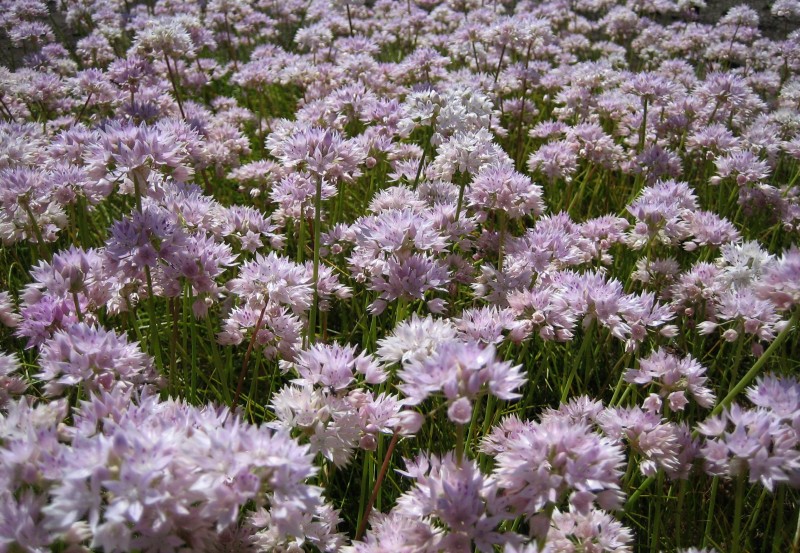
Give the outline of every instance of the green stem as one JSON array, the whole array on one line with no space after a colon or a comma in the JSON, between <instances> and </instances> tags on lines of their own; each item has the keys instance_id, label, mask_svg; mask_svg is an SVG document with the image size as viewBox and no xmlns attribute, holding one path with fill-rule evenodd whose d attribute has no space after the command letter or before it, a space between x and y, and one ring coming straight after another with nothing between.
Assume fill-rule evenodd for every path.
<instances>
[{"instance_id":1,"label":"green stem","mask_svg":"<svg viewBox=\"0 0 800 553\"><path fill-rule=\"evenodd\" d=\"M164 368L161 352L161 348L159 336L159 332L156 318L155 299L153 290L151 273L149 266L145 265L145 271L147 287L148 297L147 305L149 318L150 336L151 341L157 368L162 375Z\"/></svg>"},{"instance_id":2,"label":"green stem","mask_svg":"<svg viewBox=\"0 0 800 553\"><path fill-rule=\"evenodd\" d=\"M648 109L648 103L646 98L642 98L643 106L643 115L642 122L640 126L639 135L638 147L637 148L638 152L642 151L644 147L646 134L646 128Z\"/></svg>"},{"instance_id":3,"label":"green stem","mask_svg":"<svg viewBox=\"0 0 800 553\"><path fill-rule=\"evenodd\" d=\"M173 73L168 57L165 52L164 57L166 64L170 81L174 90L181 117L185 120L186 118L181 99L180 94L177 83L176 77Z\"/></svg>"},{"instance_id":4,"label":"green stem","mask_svg":"<svg viewBox=\"0 0 800 553\"><path fill-rule=\"evenodd\" d=\"M190 349L191 363L191 373L189 379L190 383L189 394L189 401L194 404L197 400L197 379L198 367L197 344L197 325L192 313L192 309L193 295L191 285L187 283L184 305L184 319L190 327L191 351Z\"/></svg>"},{"instance_id":5,"label":"green stem","mask_svg":"<svg viewBox=\"0 0 800 553\"><path fill-rule=\"evenodd\" d=\"M664 475L663 471L659 470L657 479L658 483L657 497L655 503L655 514L651 531L651 545L650 547L651 553L658 553L659 549L661 522L663 495L663 483Z\"/></svg>"},{"instance_id":6,"label":"green stem","mask_svg":"<svg viewBox=\"0 0 800 553\"><path fill-rule=\"evenodd\" d=\"M701 548L706 549L711 538L711 532L713 525L713 520L715 509L716 500L719 484L719 477L715 476L712 481L711 497L709 501L705 529Z\"/></svg>"},{"instance_id":7,"label":"green stem","mask_svg":"<svg viewBox=\"0 0 800 553\"><path fill-rule=\"evenodd\" d=\"M502 272L503 268L505 243L508 223L507 216L503 211L498 212L499 224L499 235L498 258L498 272Z\"/></svg>"},{"instance_id":8,"label":"green stem","mask_svg":"<svg viewBox=\"0 0 800 553\"><path fill-rule=\"evenodd\" d=\"M238 404L243 388L244 381L246 376L249 360L253 350L257 335L261 327L267 306L266 302L261 311L250 340L245 354L241 371L238 380L232 404L232 408L235 409Z\"/></svg>"},{"instance_id":9,"label":"green stem","mask_svg":"<svg viewBox=\"0 0 800 553\"><path fill-rule=\"evenodd\" d=\"M77 292L72 292L72 296L77 316L79 322L83 322L83 316L80 307L79 300Z\"/></svg>"},{"instance_id":10,"label":"green stem","mask_svg":"<svg viewBox=\"0 0 800 553\"><path fill-rule=\"evenodd\" d=\"M461 424L456 424L456 461L459 467L461 465L463 460L464 454L465 429L465 425Z\"/></svg>"},{"instance_id":11,"label":"green stem","mask_svg":"<svg viewBox=\"0 0 800 553\"><path fill-rule=\"evenodd\" d=\"M371 510L380 490L381 485L387 473L392 454L399 439L399 434L395 432L384 456L382 465L363 516L357 530L355 538L358 541L364 534Z\"/></svg>"},{"instance_id":12,"label":"green stem","mask_svg":"<svg viewBox=\"0 0 800 553\"><path fill-rule=\"evenodd\" d=\"M562 389L561 399L561 403L565 403L569 395L569 391L573 380L577 374L578 366L581 361L586 361L585 357L587 353L589 344L594 334L593 330L594 330L596 323L593 319L589 327L584 335L580 350L578 356L572 364L572 368L566 383Z\"/></svg>"},{"instance_id":13,"label":"green stem","mask_svg":"<svg viewBox=\"0 0 800 553\"><path fill-rule=\"evenodd\" d=\"M205 317L205 324L208 335L208 341L211 347L212 359L216 368L220 373L220 380L222 387L222 395L226 404L231 404L231 399L229 387L228 376L230 373L230 365L223 363L218 347L214 331L210 317Z\"/></svg>"},{"instance_id":14,"label":"green stem","mask_svg":"<svg viewBox=\"0 0 800 553\"><path fill-rule=\"evenodd\" d=\"M785 503L786 485L779 485L775 504L777 508L773 509L777 514L774 533L773 534L772 553L781 553L784 551L783 547L783 533L784 519Z\"/></svg>"},{"instance_id":15,"label":"green stem","mask_svg":"<svg viewBox=\"0 0 800 553\"><path fill-rule=\"evenodd\" d=\"M314 222L313 265L313 273L312 277L313 283L313 303L309 318L308 339L308 344L314 344L316 341L316 323L319 299L318 290L318 280L320 256L321 226L322 177L318 175L316 185Z\"/></svg>"},{"instance_id":16,"label":"green stem","mask_svg":"<svg viewBox=\"0 0 800 553\"><path fill-rule=\"evenodd\" d=\"M737 478L735 497L734 518L733 522L732 541L730 549L730 553L738 553L740 549L742 540L741 531L741 523L745 494L746 475L743 471Z\"/></svg>"}]
</instances>

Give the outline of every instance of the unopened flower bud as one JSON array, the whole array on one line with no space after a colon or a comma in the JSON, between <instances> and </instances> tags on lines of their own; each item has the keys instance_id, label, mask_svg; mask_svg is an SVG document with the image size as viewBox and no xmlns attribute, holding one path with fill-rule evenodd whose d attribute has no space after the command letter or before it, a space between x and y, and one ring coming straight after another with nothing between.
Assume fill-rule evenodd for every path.
<instances>
[{"instance_id":1,"label":"unopened flower bud","mask_svg":"<svg viewBox=\"0 0 800 553\"><path fill-rule=\"evenodd\" d=\"M725 341L729 342L733 342L737 340L738 338L738 332L733 329L729 329L724 332L723 331L722 337Z\"/></svg>"}]
</instances>

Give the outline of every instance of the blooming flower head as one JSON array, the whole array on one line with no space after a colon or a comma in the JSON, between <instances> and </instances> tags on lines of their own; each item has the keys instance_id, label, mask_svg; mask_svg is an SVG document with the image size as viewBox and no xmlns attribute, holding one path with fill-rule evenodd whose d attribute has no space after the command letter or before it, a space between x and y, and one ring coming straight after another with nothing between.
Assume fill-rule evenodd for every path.
<instances>
[{"instance_id":1,"label":"blooming flower head","mask_svg":"<svg viewBox=\"0 0 800 553\"><path fill-rule=\"evenodd\" d=\"M44 389L47 395L53 397L60 396L72 386L83 385L87 391L109 390L116 386L128 388L156 381L151 359L141 351L137 343L129 343L124 335L80 323L65 330L58 331L41 348L40 365L41 371L36 377L46 382Z\"/></svg>"},{"instance_id":2,"label":"blooming flower head","mask_svg":"<svg viewBox=\"0 0 800 553\"><path fill-rule=\"evenodd\" d=\"M338 132L314 127L299 128L285 136L274 133L267 138L267 145L275 156L286 166L301 171L307 171L319 179L323 179L332 184L340 181L351 182L360 175L360 166L366 158L366 154L356 141L344 139Z\"/></svg>"},{"instance_id":3,"label":"blooming flower head","mask_svg":"<svg viewBox=\"0 0 800 553\"><path fill-rule=\"evenodd\" d=\"M517 172L511 167L504 165L493 165L485 168L475 176L466 194L469 204L485 216L486 212L502 213L512 219L517 219L530 215L539 216L544 209L541 187L532 183L530 178Z\"/></svg>"},{"instance_id":4,"label":"blooming flower head","mask_svg":"<svg viewBox=\"0 0 800 553\"><path fill-rule=\"evenodd\" d=\"M399 498L395 510L397 514L414 519L432 519L444 527L443 535L437 537L438 550L463 551L471 549L471 543L480 551L493 551L493 546L505 543L507 537L497 530L498 524L510 516L503 510L503 504L491 480L482 474L474 460L458 463L450 453L442 458L423 455L406 462L407 468L400 473L414 479L414 487Z\"/></svg>"},{"instance_id":5,"label":"blooming flower head","mask_svg":"<svg viewBox=\"0 0 800 553\"><path fill-rule=\"evenodd\" d=\"M771 492L777 484L789 482L792 486L800 485L800 440L794 427L764 408L745 409L736 403L717 417L713 417L698 425L698 430L707 438L699 453L705 461L705 471L715 476L736 477L747 472L749 483L759 482ZM763 393L750 392L758 402L769 395Z\"/></svg>"},{"instance_id":6,"label":"blooming flower head","mask_svg":"<svg viewBox=\"0 0 800 553\"><path fill-rule=\"evenodd\" d=\"M422 363L435 352L440 345L456 338L457 334L456 329L448 319L435 319L429 315L423 319L414 312L411 317L397 325L390 335L379 340L376 356L384 363L388 364L400 362L404 363Z\"/></svg>"},{"instance_id":7,"label":"blooming flower head","mask_svg":"<svg viewBox=\"0 0 800 553\"><path fill-rule=\"evenodd\" d=\"M630 369L625 374L625 381L643 385L654 383L659 386L659 395L668 397L672 410L683 410L687 400L684 393L688 391L700 406L707 408L713 407L715 395L705 384L708 379L705 375L706 370L699 362L689 355L681 359L663 349L657 349L649 356L640 360L638 369Z\"/></svg>"},{"instance_id":8,"label":"blooming flower head","mask_svg":"<svg viewBox=\"0 0 800 553\"><path fill-rule=\"evenodd\" d=\"M622 496L618 486L624 459L622 449L607 438L592 430L588 424L555 417L538 423L532 422L526 423L516 432L510 435L496 456L496 467L494 473L498 487L502 488L514 512L527 518L535 518L548 504L558 504L565 498L579 513L587 513L595 502L604 509L620 507ZM536 532L543 536L548 528L537 528L536 522L542 522L540 517L533 523Z\"/></svg>"},{"instance_id":9,"label":"blooming flower head","mask_svg":"<svg viewBox=\"0 0 800 553\"><path fill-rule=\"evenodd\" d=\"M294 369L300 376L300 383L324 386L336 391L342 390L350 386L355 380L356 372L365 375L366 381L372 384L380 383L386 379L386 374L380 369L376 363L363 352L356 357L354 347L335 344L330 345L314 344L307 350L302 351L292 363L282 363L284 370Z\"/></svg>"},{"instance_id":10,"label":"blooming flower head","mask_svg":"<svg viewBox=\"0 0 800 553\"><path fill-rule=\"evenodd\" d=\"M433 393L441 391L450 402L461 400L459 407L464 406L464 399L470 401L477 397L479 393L485 391L501 399L510 400L521 396L514 391L525 382L519 366L513 366L508 362L501 362L496 359L494 346L490 345L483 348L474 342L449 341L443 344L437 349L433 356L420 362L413 362L403 367L398 375L403 382L399 387L413 405L420 403ZM468 409L457 409L451 415L465 411L471 415L471 404ZM459 416L458 422L463 423L464 416Z\"/></svg>"}]
</instances>

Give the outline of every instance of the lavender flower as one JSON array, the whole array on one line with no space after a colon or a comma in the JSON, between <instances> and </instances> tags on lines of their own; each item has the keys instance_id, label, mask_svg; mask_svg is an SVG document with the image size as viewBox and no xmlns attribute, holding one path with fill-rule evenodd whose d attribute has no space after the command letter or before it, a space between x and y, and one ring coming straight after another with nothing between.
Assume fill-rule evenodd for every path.
<instances>
[{"instance_id":1,"label":"lavender flower","mask_svg":"<svg viewBox=\"0 0 800 553\"><path fill-rule=\"evenodd\" d=\"M705 375L706 370L699 362L689 355L681 359L662 349L657 349L649 356L640 360L638 369L631 369L625 372L625 381L642 385L654 383L658 386L658 392L660 396L668 398L672 411L682 411L688 401L684 393L688 391L700 406L707 408L713 407L715 400L715 395L705 384L708 379Z\"/></svg>"},{"instance_id":2,"label":"lavender flower","mask_svg":"<svg viewBox=\"0 0 800 553\"><path fill-rule=\"evenodd\" d=\"M556 418L551 418L539 423L525 423L523 428L509 436L496 456L496 467L494 473L498 487L502 489L511 507L516 514L532 519L533 530L536 535L545 535L550 521L540 513L546 506L559 504L565 498L580 513L587 513L595 502L603 508L616 508L620 506L622 498L618 483L624 458L621 448L609 439L596 433L585 423L575 423Z\"/></svg>"},{"instance_id":3,"label":"lavender flower","mask_svg":"<svg viewBox=\"0 0 800 553\"><path fill-rule=\"evenodd\" d=\"M422 319L414 312L411 318L397 325L390 335L379 340L376 355L384 364L403 363L416 363L421 364L437 350L439 346L456 338L457 334L454 326L448 319L434 319L429 315Z\"/></svg>"},{"instance_id":4,"label":"lavender flower","mask_svg":"<svg viewBox=\"0 0 800 553\"><path fill-rule=\"evenodd\" d=\"M442 391L450 403L460 400L459 408L454 408L454 414L463 415L464 411L472 412L471 404L467 410L464 400L471 401L485 391L501 399L510 400L521 396L514 391L525 382L519 366L513 367L507 362L496 361L494 347L490 344L484 349L473 342L450 341L439 346L433 356L421 362L413 362L403 367L398 375L403 382L399 387L412 405L419 404L434 392ZM459 416L456 422L463 423L464 416Z\"/></svg>"},{"instance_id":5,"label":"lavender flower","mask_svg":"<svg viewBox=\"0 0 800 553\"><path fill-rule=\"evenodd\" d=\"M457 463L451 454L441 458L424 455L406 463L407 469L400 473L415 480L414 487L399 498L394 513L410 519L435 521L444 528L442 533L436 536L436 550L463 551L471 549L473 545L481 552L487 553L494 550L494 546L506 543L509 537L497 530L498 524L510 516L505 511L503 501L491 479L483 475L474 461Z\"/></svg>"},{"instance_id":6,"label":"lavender flower","mask_svg":"<svg viewBox=\"0 0 800 553\"><path fill-rule=\"evenodd\" d=\"M788 482L795 486L800 485L800 452L797 433L793 427L772 415L768 410L761 408L748 411L735 403L718 417L713 417L698 425L698 430L708 438L700 450L700 455L705 461L705 468L708 473L717 476L737 477L747 471L749 483L759 482L771 492L777 484Z\"/></svg>"},{"instance_id":7,"label":"lavender flower","mask_svg":"<svg viewBox=\"0 0 800 553\"><path fill-rule=\"evenodd\" d=\"M295 383L300 384L324 386L335 391L339 391L350 386L355 380L355 373L363 374L367 383L376 384L384 381L387 375L363 352L356 357L353 346L325 345L314 345L308 350L302 351L292 363L281 363L284 371L293 369L300 375L300 379Z\"/></svg>"},{"instance_id":8,"label":"lavender flower","mask_svg":"<svg viewBox=\"0 0 800 553\"><path fill-rule=\"evenodd\" d=\"M88 391L109 390L118 387L125 389L134 387L139 388L144 384L156 382L156 378L151 359L141 351L137 343L129 343L124 335L80 323L69 328L54 333L53 337L42 345L39 364L42 370L35 377L46 382L44 390L49 397L57 397L69 391L71 387L81 385Z\"/></svg>"},{"instance_id":9,"label":"lavender flower","mask_svg":"<svg viewBox=\"0 0 800 553\"><path fill-rule=\"evenodd\" d=\"M530 215L539 216L544 209L541 187L533 184L529 178L515 171L510 167L502 165L487 167L477 174L466 193L469 204L482 213L484 220L487 212L502 213L512 219L517 219Z\"/></svg>"},{"instance_id":10,"label":"lavender flower","mask_svg":"<svg viewBox=\"0 0 800 553\"><path fill-rule=\"evenodd\" d=\"M586 513L580 513L572 508L567 512L553 511L551 527L547 534L546 545L556 551L567 553L576 553L582 551L610 551L624 553L633 551L631 544L633 540L632 532L609 514L599 510L593 509Z\"/></svg>"}]
</instances>

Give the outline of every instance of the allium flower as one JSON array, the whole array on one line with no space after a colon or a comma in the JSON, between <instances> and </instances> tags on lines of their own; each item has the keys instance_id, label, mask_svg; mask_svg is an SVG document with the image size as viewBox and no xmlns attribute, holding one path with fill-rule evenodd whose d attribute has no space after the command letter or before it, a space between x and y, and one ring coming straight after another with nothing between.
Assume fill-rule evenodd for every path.
<instances>
[{"instance_id":1,"label":"allium flower","mask_svg":"<svg viewBox=\"0 0 800 553\"><path fill-rule=\"evenodd\" d=\"M625 381L642 385L654 383L659 387L658 394L669 399L672 410L683 410L686 400L684 392L688 391L701 407L709 408L713 406L715 401L715 395L705 384L708 379L705 375L706 369L699 362L689 355L681 359L663 349L659 348L647 357L640 360L638 369L629 369L625 374Z\"/></svg>"},{"instance_id":2,"label":"allium flower","mask_svg":"<svg viewBox=\"0 0 800 553\"><path fill-rule=\"evenodd\" d=\"M188 162L187 144L168 129L151 127L144 124L137 126L114 122L107 125L96 142L90 144L84 156L86 160L87 170L90 177L113 185L119 184L121 192L130 195L149 196L149 178L152 172L159 172L170 177L179 182L187 182L191 176L193 171Z\"/></svg>"},{"instance_id":3,"label":"allium flower","mask_svg":"<svg viewBox=\"0 0 800 553\"><path fill-rule=\"evenodd\" d=\"M657 240L666 244L674 244L687 238L691 235L690 224L687 219L687 215L697 209L697 198L687 183L670 180L659 182L652 186L645 188L637 199L628 207L628 211L636 218L637 222L630 233L629 242L635 249L640 249L652 241Z\"/></svg>"},{"instance_id":4,"label":"allium flower","mask_svg":"<svg viewBox=\"0 0 800 553\"><path fill-rule=\"evenodd\" d=\"M517 172L511 167L503 165L493 165L485 168L475 176L466 193L469 204L477 210L485 219L487 213L502 213L512 219L516 219L531 215L538 216L544 211L541 187L533 184L529 178Z\"/></svg>"},{"instance_id":5,"label":"allium flower","mask_svg":"<svg viewBox=\"0 0 800 553\"><path fill-rule=\"evenodd\" d=\"M563 293L557 286L543 285L527 290L514 291L508 294L509 308L516 317L516 322L512 324L511 339L518 341L526 339L535 331L544 340L568 341L574 336L573 332L577 325L577 317Z\"/></svg>"},{"instance_id":6,"label":"allium flower","mask_svg":"<svg viewBox=\"0 0 800 553\"><path fill-rule=\"evenodd\" d=\"M747 471L749 483L761 482L763 486L772 491L776 485L787 482L795 487L800 485L800 442L795 428L790 424L773 415L769 410L762 408L747 410L735 403L718 417L713 417L698 425L698 430L708 438L700 450L700 455L704 458L706 472L716 476L736 477ZM750 393L759 400L764 396Z\"/></svg>"},{"instance_id":7,"label":"allium flower","mask_svg":"<svg viewBox=\"0 0 800 553\"><path fill-rule=\"evenodd\" d=\"M451 454L441 457L422 455L414 460L406 462L407 468L402 474L415 480L414 487L399 498L394 512L409 519L434 521L443 527L443 533L437 536L436 550L453 551L470 551L473 546L483 553L494 551L494 547L506 543L508 537L498 530L499 524L511 516L505 511L503 501L492 481L481 473L475 461L469 459L458 464Z\"/></svg>"},{"instance_id":8,"label":"allium flower","mask_svg":"<svg viewBox=\"0 0 800 553\"><path fill-rule=\"evenodd\" d=\"M528 158L528 167L532 173L538 172L552 182L558 179L563 179L569 183L577 169L580 145L575 141L557 140L543 145Z\"/></svg>"},{"instance_id":9,"label":"allium flower","mask_svg":"<svg viewBox=\"0 0 800 553\"><path fill-rule=\"evenodd\" d=\"M487 130L482 128L476 131L464 132L457 132L440 146L436 156L427 169L428 178L432 180L442 180L451 182L457 173L475 175L492 163L501 163L514 166L507 154L494 142L491 133Z\"/></svg>"},{"instance_id":10,"label":"allium flower","mask_svg":"<svg viewBox=\"0 0 800 553\"><path fill-rule=\"evenodd\" d=\"M743 332L754 336L762 340L769 341L773 340L781 324L780 317L776 312L775 306L768 300L761 300L755 294L752 288L744 288L740 290L731 290L720 294L717 299L715 311L715 320L707 320L699 325L699 332L704 335L714 332L719 326L728 322L735 323L728 329L738 334ZM737 336L733 336L729 341L734 341Z\"/></svg>"},{"instance_id":11,"label":"allium flower","mask_svg":"<svg viewBox=\"0 0 800 553\"><path fill-rule=\"evenodd\" d=\"M443 262L425 255L415 254L406 259L389 258L385 264L383 273L375 276L370 284L370 289L380 293L378 299L370 305L370 312L376 315L382 313L388 303L399 298L410 300L424 300L425 293L432 290L444 290L444 285L449 282L449 272ZM428 304L433 312L442 312L430 306L436 304Z\"/></svg>"},{"instance_id":12,"label":"allium flower","mask_svg":"<svg viewBox=\"0 0 800 553\"><path fill-rule=\"evenodd\" d=\"M579 513L588 514L594 502L605 510L620 507L622 499L619 484L624 457L621 447L592 430L587 423L578 423L561 418L550 418L540 423L528 422L517 432L510 435L496 456L495 480L514 512L532 520L534 535L545 535L549 521L541 512L547 505L559 505L565 498Z\"/></svg>"},{"instance_id":13,"label":"allium flower","mask_svg":"<svg viewBox=\"0 0 800 553\"><path fill-rule=\"evenodd\" d=\"M411 405L419 404L432 394L441 391L450 403L462 398L472 400L485 391L501 399L512 400L521 396L513 391L523 385L525 380L519 366L512 366L510 362L501 362L496 359L494 346L489 345L484 348L473 342L450 341L439 346L433 356L422 361L414 361L404 366L398 373L399 378L404 382L398 387L408 398ZM462 413L463 408L457 412Z\"/></svg>"},{"instance_id":14,"label":"allium flower","mask_svg":"<svg viewBox=\"0 0 800 553\"><path fill-rule=\"evenodd\" d=\"M320 453L339 467L344 467L349 463L362 435L361 422L358 412L346 398L334 393L330 393L324 388L300 387L289 384L273 395L271 406L278 420L271 426L287 429L299 429L308 437L310 450L313 454Z\"/></svg>"},{"instance_id":15,"label":"allium flower","mask_svg":"<svg viewBox=\"0 0 800 553\"><path fill-rule=\"evenodd\" d=\"M20 367L19 361L16 355L12 354L8 354L0 352L0 410L4 410L9 403L12 396L22 395L26 390L28 385L25 379L21 376L13 373L18 372Z\"/></svg>"},{"instance_id":16,"label":"allium flower","mask_svg":"<svg viewBox=\"0 0 800 553\"><path fill-rule=\"evenodd\" d=\"M335 391L343 390L355 382L356 372L364 375L366 383L377 384L384 381L388 375L364 352L356 357L354 347L335 344L329 345L317 344L312 346L307 350L301 351L293 362L282 362L281 366L284 372L292 369L300 375L300 379L295 383L316 386L323 386Z\"/></svg>"},{"instance_id":17,"label":"allium flower","mask_svg":"<svg viewBox=\"0 0 800 553\"><path fill-rule=\"evenodd\" d=\"M747 288L762 275L764 269L772 263L774 256L765 251L757 241L749 241L740 243L726 244L720 248L721 258L717 260L717 264L722 270L721 277L727 287L736 289Z\"/></svg>"},{"instance_id":18,"label":"allium flower","mask_svg":"<svg viewBox=\"0 0 800 553\"><path fill-rule=\"evenodd\" d=\"M264 245L264 240L272 249L279 249L283 247L284 240L283 236L277 233L278 228L271 216L267 216L257 209L247 206L234 205L225 210L222 215L224 220L222 234L227 237L233 237L239 240L242 250L254 253ZM184 219L188 216L183 213Z\"/></svg>"},{"instance_id":19,"label":"allium flower","mask_svg":"<svg viewBox=\"0 0 800 553\"><path fill-rule=\"evenodd\" d=\"M788 310L800 304L800 250L795 246L781 254L780 258L765 267L762 274L755 284L756 294L759 298L769 300L779 309Z\"/></svg>"},{"instance_id":20,"label":"allium flower","mask_svg":"<svg viewBox=\"0 0 800 553\"><path fill-rule=\"evenodd\" d=\"M336 183L340 181L351 182L360 175L360 167L367 155L356 141L343 139L337 132L314 127L304 128L300 127L294 130L284 130L288 133L285 137L273 132L267 139L267 146L271 151L285 166L300 171L307 171L318 179L322 179L330 183Z\"/></svg>"},{"instance_id":21,"label":"allium flower","mask_svg":"<svg viewBox=\"0 0 800 553\"><path fill-rule=\"evenodd\" d=\"M120 277L135 281L144 282L146 266L152 271L163 264L170 265L180 261L182 252L187 244L188 236L180 226L174 214L159 206L149 204L142 207L142 211L134 211L130 217L117 221L112 225L104 254L110 272L116 272Z\"/></svg>"},{"instance_id":22,"label":"allium flower","mask_svg":"<svg viewBox=\"0 0 800 553\"><path fill-rule=\"evenodd\" d=\"M46 382L44 390L49 397L57 397L69 391L70 387L81 385L88 391L109 390L118 387L125 389L133 387L140 388L143 384L155 382L156 378L151 359L140 350L138 343L129 343L125 335L119 335L114 332L80 323L65 330L57 331L50 340L46 341L41 348L39 364L42 370L35 377Z\"/></svg>"},{"instance_id":23,"label":"allium flower","mask_svg":"<svg viewBox=\"0 0 800 553\"><path fill-rule=\"evenodd\" d=\"M8 292L4 291L0 293L0 324L11 328L16 327L19 323L21 318L17 313L14 305Z\"/></svg>"},{"instance_id":24,"label":"allium flower","mask_svg":"<svg viewBox=\"0 0 800 553\"><path fill-rule=\"evenodd\" d=\"M255 330L263 308L264 316L255 338L255 343L262 347L263 355L268 359L282 358L288 360L293 360L300 347L303 322L287 308L274 303L268 303L265 310L263 306L259 307L244 306L235 308L229 313L222 326L222 330L217 336L217 340L220 344L229 345L237 345L242 343L247 335Z\"/></svg>"},{"instance_id":25,"label":"allium flower","mask_svg":"<svg viewBox=\"0 0 800 553\"><path fill-rule=\"evenodd\" d=\"M642 456L638 467L645 476L653 476L660 467L672 478L687 478L692 459L682 454L685 450L693 451L694 447L689 436L675 423L664 421L659 414L652 411L646 411L637 406L632 408L607 408L596 416L595 421L604 434L618 443L625 441L632 450Z\"/></svg>"},{"instance_id":26,"label":"allium flower","mask_svg":"<svg viewBox=\"0 0 800 553\"><path fill-rule=\"evenodd\" d=\"M272 304L290 307L295 314L300 315L305 313L310 309L312 300L313 290L309 272L304 266L271 252L266 256L258 254L254 260L245 262L241 267L237 278L231 280L227 285L228 289L252 306L262 306L267 302Z\"/></svg>"},{"instance_id":27,"label":"allium flower","mask_svg":"<svg viewBox=\"0 0 800 553\"><path fill-rule=\"evenodd\" d=\"M481 308L464 310L459 318L454 321L464 339L487 344L497 344L504 339L503 332L514 327L514 313L509 309L498 309L495 305Z\"/></svg>"},{"instance_id":28,"label":"allium flower","mask_svg":"<svg viewBox=\"0 0 800 553\"><path fill-rule=\"evenodd\" d=\"M156 58L167 56L175 59L194 56L194 46L190 35L181 24L174 20L154 23L138 33L134 47L137 52L150 55Z\"/></svg>"},{"instance_id":29,"label":"allium flower","mask_svg":"<svg viewBox=\"0 0 800 553\"><path fill-rule=\"evenodd\" d=\"M316 190L316 186L311 175L305 172L289 173L274 185L270 193L270 200L279 206L274 216L280 221L288 219L296 220L311 219L314 215L314 198ZM321 199L326 200L336 196L336 187L326 181L322 183Z\"/></svg>"},{"instance_id":30,"label":"allium flower","mask_svg":"<svg viewBox=\"0 0 800 553\"><path fill-rule=\"evenodd\" d=\"M768 411L779 420L787 422L796 427L796 423L800 415L800 383L795 377L781 377L771 374L758 377L755 384L747 389L747 398L755 405Z\"/></svg>"},{"instance_id":31,"label":"allium flower","mask_svg":"<svg viewBox=\"0 0 800 553\"><path fill-rule=\"evenodd\" d=\"M53 331L66 328L78 322L73 302L62 299L57 299L45 294L35 304L21 308L21 321L14 331L16 336L28 338L27 348L39 345L52 336Z\"/></svg>"},{"instance_id":32,"label":"allium flower","mask_svg":"<svg viewBox=\"0 0 800 553\"><path fill-rule=\"evenodd\" d=\"M371 528L365 537L364 541L355 541L349 546L343 548L342 553L383 553L389 551L407 552L416 551L422 552L435 551L442 537L443 531L435 527L433 523L419 517L408 517L394 510L387 514L375 513L370 517Z\"/></svg>"},{"instance_id":33,"label":"allium flower","mask_svg":"<svg viewBox=\"0 0 800 553\"><path fill-rule=\"evenodd\" d=\"M576 553L593 551L604 552L631 553L632 549L633 536L631 530L624 526L611 515L603 511L593 509L586 513L580 513L571 507L568 512L562 512L557 509L553 512L551 526L548 532L546 541L547 545L555 551L566 553Z\"/></svg>"},{"instance_id":34,"label":"allium flower","mask_svg":"<svg viewBox=\"0 0 800 553\"><path fill-rule=\"evenodd\" d=\"M53 188L55 183L45 177L43 171L24 166L0 170L0 240L6 244L12 244L24 239L34 243L55 241L60 230L66 226L67 218L61 206L57 203Z\"/></svg>"},{"instance_id":35,"label":"allium flower","mask_svg":"<svg viewBox=\"0 0 800 553\"><path fill-rule=\"evenodd\" d=\"M449 319L435 319L429 315L422 319L414 312L410 319L402 322L396 326L390 335L379 340L376 355L385 365L399 362L406 363L422 363L436 351L439 346L456 338L458 332Z\"/></svg>"},{"instance_id":36,"label":"allium flower","mask_svg":"<svg viewBox=\"0 0 800 553\"><path fill-rule=\"evenodd\" d=\"M729 178L734 178L739 186L752 185L762 182L769 176L770 172L768 165L765 161L761 160L749 150L743 150L745 151L733 152L714 161L717 167L717 175L711 178L711 184L718 184L722 179Z\"/></svg>"},{"instance_id":37,"label":"allium flower","mask_svg":"<svg viewBox=\"0 0 800 553\"><path fill-rule=\"evenodd\" d=\"M56 253L50 262L43 261L31 269L31 275L34 281L26 286L23 293L24 304L29 307L39 303L44 296L63 301L66 308L70 309L74 314L83 316L89 313L94 313L111 299L112 287L103 268L104 261L103 252L94 249L84 250L73 246L67 250Z\"/></svg>"}]
</instances>

